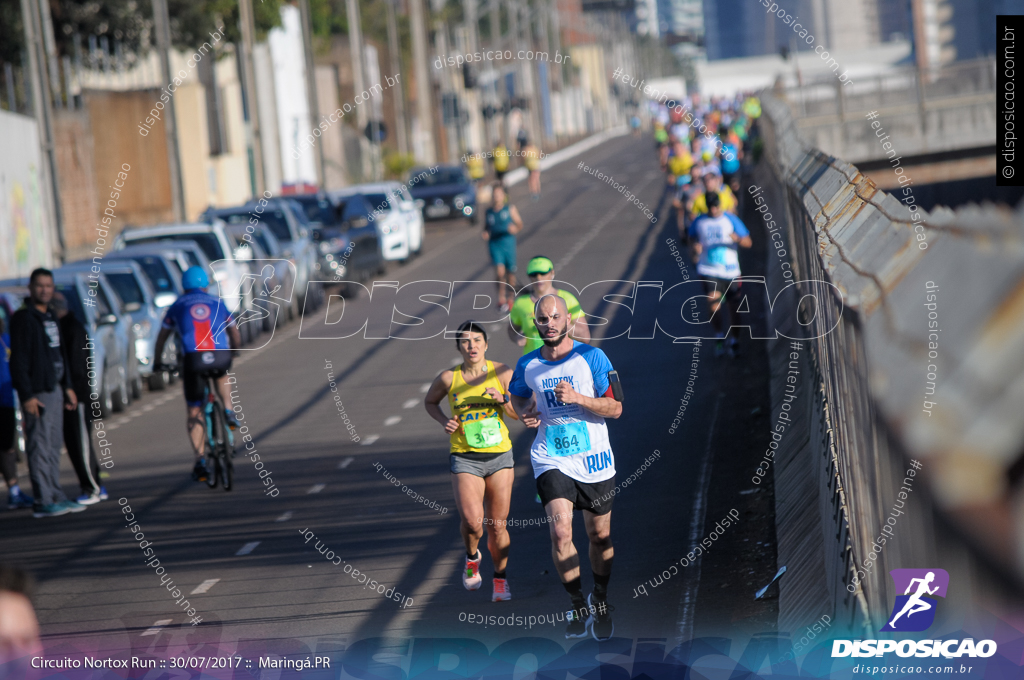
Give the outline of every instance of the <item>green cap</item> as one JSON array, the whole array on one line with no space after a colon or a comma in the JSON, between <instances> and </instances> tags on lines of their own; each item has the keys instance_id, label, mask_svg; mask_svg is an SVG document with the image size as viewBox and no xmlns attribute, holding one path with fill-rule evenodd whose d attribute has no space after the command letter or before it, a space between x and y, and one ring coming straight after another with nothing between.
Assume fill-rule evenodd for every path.
<instances>
[{"instance_id":1,"label":"green cap","mask_svg":"<svg viewBox=\"0 0 1024 680\"><path fill-rule=\"evenodd\" d=\"M554 266L551 260L546 257L539 256L531 259L528 264L527 269L527 275L546 274L553 271Z\"/></svg>"}]
</instances>

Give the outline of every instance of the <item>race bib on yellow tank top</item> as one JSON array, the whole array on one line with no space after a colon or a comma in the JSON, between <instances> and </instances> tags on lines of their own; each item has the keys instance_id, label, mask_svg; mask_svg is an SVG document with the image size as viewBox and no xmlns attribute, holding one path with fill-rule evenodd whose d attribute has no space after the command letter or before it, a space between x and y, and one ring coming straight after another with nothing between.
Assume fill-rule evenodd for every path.
<instances>
[{"instance_id":1,"label":"race bib on yellow tank top","mask_svg":"<svg viewBox=\"0 0 1024 680\"><path fill-rule=\"evenodd\" d=\"M485 418L475 421L464 423L463 427L465 434L467 443L474 448L487 448L495 446L501 443L503 439L500 422L495 418Z\"/></svg>"}]
</instances>

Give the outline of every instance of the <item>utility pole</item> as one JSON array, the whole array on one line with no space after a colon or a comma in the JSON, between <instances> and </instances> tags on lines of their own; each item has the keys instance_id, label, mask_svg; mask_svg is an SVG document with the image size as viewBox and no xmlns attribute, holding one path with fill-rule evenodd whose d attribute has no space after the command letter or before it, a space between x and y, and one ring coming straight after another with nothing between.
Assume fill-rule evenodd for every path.
<instances>
[{"instance_id":1,"label":"utility pole","mask_svg":"<svg viewBox=\"0 0 1024 680\"><path fill-rule=\"evenodd\" d=\"M61 94L60 74L58 66L57 53L52 18L48 0L39 0L39 5L41 25L41 34L46 53L49 72L49 78L52 95L52 101L55 107L59 108L63 106Z\"/></svg>"},{"instance_id":2,"label":"utility pole","mask_svg":"<svg viewBox=\"0 0 1024 680\"><path fill-rule=\"evenodd\" d=\"M319 124L320 109L316 84L314 55L313 54L313 38L309 0L299 0L299 5L302 27L306 73L306 81L311 130L317 128ZM316 157L317 184L320 189L324 188L326 181L326 172L322 142L313 146Z\"/></svg>"},{"instance_id":3,"label":"utility pole","mask_svg":"<svg viewBox=\"0 0 1024 680\"><path fill-rule=\"evenodd\" d=\"M482 144L486 146L487 136L483 129L481 109L480 104L483 98L479 95L478 82L480 74L479 66L475 63L471 65L467 63L463 68L468 69L472 76L473 88L467 88L466 99L464 106L468 114L468 145L476 152L480 152ZM479 48L479 39L478 30L479 18L477 12L477 0L462 0L465 11L468 37L468 52L475 54Z\"/></svg>"},{"instance_id":4,"label":"utility pole","mask_svg":"<svg viewBox=\"0 0 1024 680\"><path fill-rule=\"evenodd\" d=\"M387 16L388 50L390 54L391 69L396 74L401 73L401 54L398 41L398 34L395 13L394 0L385 0ZM393 90L396 124L396 135L399 152L403 156L408 154L409 150L405 120L404 97L403 91L404 85L399 82Z\"/></svg>"},{"instance_id":5,"label":"utility pole","mask_svg":"<svg viewBox=\"0 0 1024 680\"><path fill-rule=\"evenodd\" d=\"M245 97L249 115L252 149L252 176L255 189L255 198L262 197L266 190L266 182L264 170L262 151L262 132L259 120L258 103L255 80L253 53L253 46L255 38L255 28L254 17L251 0L239 0L239 7L242 41L242 58L244 78ZM166 0L153 0L162 2Z\"/></svg>"},{"instance_id":6,"label":"utility pole","mask_svg":"<svg viewBox=\"0 0 1024 680\"><path fill-rule=\"evenodd\" d=\"M490 47L496 50L501 49L500 0L489 0L489 18L491 38ZM495 146L502 135L498 131L497 111L495 110L487 125L489 138L487 142L489 146ZM497 80L491 80L491 92L488 96L491 105L498 104L497 87ZM488 68L494 73L493 65Z\"/></svg>"},{"instance_id":7,"label":"utility pole","mask_svg":"<svg viewBox=\"0 0 1024 680\"><path fill-rule=\"evenodd\" d=\"M489 0L489 15L491 38L491 47L496 49L500 47L501 40L500 17L500 0Z\"/></svg>"},{"instance_id":8,"label":"utility pole","mask_svg":"<svg viewBox=\"0 0 1024 680\"><path fill-rule=\"evenodd\" d=\"M363 44L361 30L361 21L358 0L346 0L346 9L348 21L348 33L352 66L354 89L357 97L365 90L365 77ZM369 121L367 107L361 104L356 104L357 127L360 135L360 144L362 164L361 173L364 181L374 175L373 149L369 146L374 142L366 139L363 133ZM362 102L368 106L369 102Z\"/></svg>"},{"instance_id":9,"label":"utility pole","mask_svg":"<svg viewBox=\"0 0 1024 680\"><path fill-rule=\"evenodd\" d=\"M530 122L530 137L531 143L537 143L542 136L540 122L540 109L542 105L540 97L540 92L534 77L534 69L531 61L527 60L522 66L524 77L524 89L528 94L530 105L528 118ZM526 50L533 50L535 43L535 39L529 3L524 2L522 6L526 25Z\"/></svg>"},{"instance_id":10,"label":"utility pole","mask_svg":"<svg viewBox=\"0 0 1024 680\"><path fill-rule=\"evenodd\" d=\"M176 125L176 117L174 97L170 96L165 106L165 127L172 208L175 222L184 222L187 218L180 162L180 156ZM169 16L166 0L153 0L154 26L161 69L161 79L165 86L170 84L173 78L169 58L170 42Z\"/></svg>"},{"instance_id":11,"label":"utility pole","mask_svg":"<svg viewBox=\"0 0 1024 680\"><path fill-rule=\"evenodd\" d=\"M428 66L426 24L423 0L409 0L410 20L412 36L413 60L416 83L416 102L419 146L424 158L416 159L422 163L430 165L435 162L435 150L433 140L433 109L431 99L431 84L429 79Z\"/></svg>"},{"instance_id":12,"label":"utility pole","mask_svg":"<svg viewBox=\"0 0 1024 680\"><path fill-rule=\"evenodd\" d=\"M183 222L187 219L180 163L179 145L177 135L174 97L170 96L165 106L165 127L172 208L175 222ZM169 54L171 40L170 35L168 8L165 0L153 0L154 25L161 68L161 79L165 86L171 83L172 78Z\"/></svg>"},{"instance_id":13,"label":"utility pole","mask_svg":"<svg viewBox=\"0 0 1024 680\"><path fill-rule=\"evenodd\" d=\"M41 29L37 0L21 0L24 31L28 56L29 75L33 100L33 114L36 119L43 155L43 164L48 166L43 174L43 185L48 183L54 212L54 221L58 243L58 259L63 263L65 257L66 247L58 178L56 164L51 101L46 94L48 90L43 70L45 63L43 57L41 40L38 39Z\"/></svg>"}]
</instances>

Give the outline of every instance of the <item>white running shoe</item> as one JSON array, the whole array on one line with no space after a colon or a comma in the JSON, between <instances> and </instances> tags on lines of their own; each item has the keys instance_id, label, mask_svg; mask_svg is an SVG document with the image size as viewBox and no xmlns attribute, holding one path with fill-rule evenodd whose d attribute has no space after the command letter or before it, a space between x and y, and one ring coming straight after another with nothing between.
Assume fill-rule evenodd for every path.
<instances>
[{"instance_id":1,"label":"white running shoe","mask_svg":"<svg viewBox=\"0 0 1024 680\"><path fill-rule=\"evenodd\" d=\"M511 593L506 579L494 578L493 583L492 602L507 601L511 599Z\"/></svg>"},{"instance_id":2,"label":"white running shoe","mask_svg":"<svg viewBox=\"0 0 1024 680\"><path fill-rule=\"evenodd\" d=\"M478 549L476 559L471 560L466 556L465 566L462 577L462 580L465 588L472 591L480 588L482 584L482 578L479 572L482 555Z\"/></svg>"}]
</instances>

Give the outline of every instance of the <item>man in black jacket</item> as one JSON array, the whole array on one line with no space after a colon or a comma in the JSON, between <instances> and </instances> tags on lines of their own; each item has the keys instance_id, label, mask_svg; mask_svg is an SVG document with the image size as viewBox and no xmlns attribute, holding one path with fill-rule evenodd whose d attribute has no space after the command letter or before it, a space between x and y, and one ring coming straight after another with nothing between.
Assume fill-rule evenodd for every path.
<instances>
[{"instance_id":1,"label":"man in black jacket","mask_svg":"<svg viewBox=\"0 0 1024 680\"><path fill-rule=\"evenodd\" d=\"M68 309L67 302L60 291L54 293L51 308L58 320L62 342L68 361L68 371L70 375L70 384L77 398L77 407L73 410L65 410L63 416L63 434L65 446L79 480L82 495L75 500L80 504L91 505L107 498L106 490L100 485L99 467L92 435L92 424L91 409L85 408L89 401L88 362L90 354L88 333L85 327Z\"/></svg>"},{"instance_id":2,"label":"man in black jacket","mask_svg":"<svg viewBox=\"0 0 1024 680\"><path fill-rule=\"evenodd\" d=\"M32 271L29 283L30 301L11 316L11 350L10 365L13 386L18 392L23 412L28 463L35 496L34 517L49 517L85 510L86 506L68 500L60 485L60 464L62 412L65 408L72 410L78 405L76 395L69 385L68 363L61 343L59 326L49 307L55 290L52 272L42 268Z\"/></svg>"}]
</instances>

